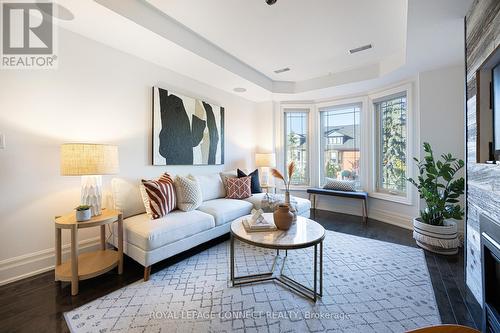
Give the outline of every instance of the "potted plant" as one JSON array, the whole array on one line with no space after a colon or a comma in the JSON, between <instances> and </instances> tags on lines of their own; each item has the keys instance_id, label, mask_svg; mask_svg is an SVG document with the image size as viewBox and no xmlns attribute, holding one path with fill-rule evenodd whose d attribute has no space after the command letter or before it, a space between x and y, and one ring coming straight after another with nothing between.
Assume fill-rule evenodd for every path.
<instances>
[{"instance_id":1,"label":"potted plant","mask_svg":"<svg viewBox=\"0 0 500 333\"><path fill-rule=\"evenodd\" d=\"M414 219L413 222L414 229L413 236L419 246L430 251L441 254L456 254L458 251L459 241L457 231L457 223L453 220L462 220L464 212L459 203L459 198L464 192L464 177L456 178L457 173L464 167L464 161L453 157L450 153L441 155L441 160L436 161L434 157L432 149L429 143L423 143L425 154L424 160L413 159L417 162L419 173L417 180L408 177L408 181L417 188L421 198L426 202L426 208L420 212L420 217Z\"/></svg>"},{"instance_id":2,"label":"potted plant","mask_svg":"<svg viewBox=\"0 0 500 333\"><path fill-rule=\"evenodd\" d=\"M92 215L91 212L91 206L87 205L80 205L75 208L76 220L79 222L90 220Z\"/></svg>"}]
</instances>

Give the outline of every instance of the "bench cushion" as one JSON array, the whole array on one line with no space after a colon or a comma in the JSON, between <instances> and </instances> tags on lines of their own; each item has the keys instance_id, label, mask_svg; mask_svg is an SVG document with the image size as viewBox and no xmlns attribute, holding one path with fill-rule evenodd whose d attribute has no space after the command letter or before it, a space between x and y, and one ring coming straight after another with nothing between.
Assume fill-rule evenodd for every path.
<instances>
[{"instance_id":1,"label":"bench cushion","mask_svg":"<svg viewBox=\"0 0 500 333\"><path fill-rule=\"evenodd\" d=\"M319 188L310 188L312 189L307 189L307 193L334 196L353 198L362 199L367 199L369 193L365 192L356 192L342 191L334 190Z\"/></svg>"},{"instance_id":2,"label":"bench cushion","mask_svg":"<svg viewBox=\"0 0 500 333\"><path fill-rule=\"evenodd\" d=\"M196 210L185 212L180 210L176 210L158 219L153 220L146 214L137 215L124 220L124 226L125 240L129 243L134 245L146 251L150 251L207 230L212 229L215 225L213 216Z\"/></svg>"}]
</instances>

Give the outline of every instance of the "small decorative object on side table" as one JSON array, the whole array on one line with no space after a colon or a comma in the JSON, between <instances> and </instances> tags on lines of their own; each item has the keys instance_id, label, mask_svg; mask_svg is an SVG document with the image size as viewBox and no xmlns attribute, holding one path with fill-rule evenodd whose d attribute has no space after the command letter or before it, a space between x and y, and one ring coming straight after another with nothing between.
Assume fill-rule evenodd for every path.
<instances>
[{"instance_id":1,"label":"small decorative object on side table","mask_svg":"<svg viewBox=\"0 0 500 333\"><path fill-rule=\"evenodd\" d=\"M55 244L56 254L55 277L55 281L66 281L71 282L71 295L78 295L78 285L79 281L91 278L102 274L109 271L115 267L118 267L118 274L122 274L123 270L123 218L121 212L113 209L103 209L101 215L95 216L86 222L77 222L75 212L55 218ZM78 255L78 229L94 227L100 226L100 250L92 252L88 252ZM105 226L115 222L118 222L118 250L106 249L106 237ZM71 229L71 255L69 260L62 262L62 250L61 229Z\"/></svg>"},{"instance_id":2,"label":"small decorative object on side table","mask_svg":"<svg viewBox=\"0 0 500 333\"><path fill-rule=\"evenodd\" d=\"M91 211L91 206L87 205L80 205L75 208L76 221L79 222L90 220L92 216Z\"/></svg>"}]
</instances>

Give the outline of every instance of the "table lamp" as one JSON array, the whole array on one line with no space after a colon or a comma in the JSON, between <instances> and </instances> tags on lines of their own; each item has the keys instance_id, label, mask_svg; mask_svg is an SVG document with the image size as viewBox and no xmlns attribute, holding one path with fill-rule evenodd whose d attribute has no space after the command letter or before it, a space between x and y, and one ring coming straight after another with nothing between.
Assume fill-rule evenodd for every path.
<instances>
[{"instance_id":1,"label":"table lamp","mask_svg":"<svg viewBox=\"0 0 500 333\"><path fill-rule=\"evenodd\" d=\"M265 185L269 185L269 168L274 168L276 165L275 153L256 153L255 157L256 161L256 167L261 168L262 172L262 185L267 186Z\"/></svg>"},{"instance_id":2,"label":"table lamp","mask_svg":"<svg viewBox=\"0 0 500 333\"><path fill-rule=\"evenodd\" d=\"M118 147L113 145L80 143L70 143L61 145L61 175L66 176L82 176L81 181L81 204L91 206L92 216L101 215L102 195L102 175L116 174L119 170L118 153Z\"/></svg>"}]
</instances>

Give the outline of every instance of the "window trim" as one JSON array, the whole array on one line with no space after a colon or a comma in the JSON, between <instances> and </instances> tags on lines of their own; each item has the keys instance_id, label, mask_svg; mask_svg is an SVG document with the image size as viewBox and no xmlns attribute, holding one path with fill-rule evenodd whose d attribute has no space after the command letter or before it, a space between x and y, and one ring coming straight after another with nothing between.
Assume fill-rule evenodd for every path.
<instances>
[{"instance_id":1,"label":"window trim","mask_svg":"<svg viewBox=\"0 0 500 333\"><path fill-rule=\"evenodd\" d=\"M408 205L413 205L413 189L408 185L405 195L392 194L387 191L380 191L377 186L379 165L378 167L378 156L374 155L379 153L378 140L379 130L378 125L375 104L383 99L389 98L406 93L407 103L406 107L407 117L406 132L407 130L406 165L406 177L413 175L413 168L414 144L418 138L414 138L414 119L413 104L412 83L407 83L372 94L368 96L369 99L371 134L372 143L370 147L371 155L371 179L370 183L369 196L375 198Z\"/></svg>"}]
</instances>

